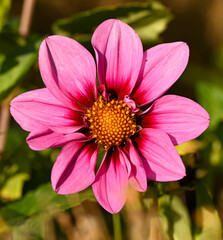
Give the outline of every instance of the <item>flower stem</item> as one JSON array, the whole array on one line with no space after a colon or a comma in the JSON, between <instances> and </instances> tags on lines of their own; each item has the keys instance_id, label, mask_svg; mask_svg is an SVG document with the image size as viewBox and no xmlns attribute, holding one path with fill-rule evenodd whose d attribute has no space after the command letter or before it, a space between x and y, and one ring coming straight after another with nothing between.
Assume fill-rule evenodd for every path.
<instances>
[{"instance_id":1,"label":"flower stem","mask_svg":"<svg viewBox=\"0 0 223 240\"><path fill-rule=\"evenodd\" d=\"M118 213L116 214L114 214L112 215L113 219L113 226L114 236L114 240L122 240L122 237L121 224L120 214Z\"/></svg>"},{"instance_id":2,"label":"flower stem","mask_svg":"<svg viewBox=\"0 0 223 240\"><path fill-rule=\"evenodd\" d=\"M35 4L36 0L24 0L23 5L22 11L20 24L19 29L19 34L23 37L27 37L29 33L32 20L33 12L34 12Z\"/></svg>"},{"instance_id":3,"label":"flower stem","mask_svg":"<svg viewBox=\"0 0 223 240\"><path fill-rule=\"evenodd\" d=\"M6 140L7 134L9 123L10 118L9 107L9 103L7 101L3 101L0 105L0 160L1 160L4 149L5 144Z\"/></svg>"}]
</instances>

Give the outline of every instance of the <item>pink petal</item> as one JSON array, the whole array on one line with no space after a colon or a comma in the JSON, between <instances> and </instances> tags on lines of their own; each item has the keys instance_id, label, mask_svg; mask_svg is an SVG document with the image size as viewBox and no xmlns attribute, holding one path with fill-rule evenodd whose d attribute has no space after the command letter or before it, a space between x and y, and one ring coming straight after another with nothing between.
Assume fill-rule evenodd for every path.
<instances>
[{"instance_id":1,"label":"pink petal","mask_svg":"<svg viewBox=\"0 0 223 240\"><path fill-rule=\"evenodd\" d=\"M195 102L187 98L174 95L166 95L155 101L149 110L145 115L142 120L142 127L149 128L156 128L168 133L173 143L176 145L186 142L197 137L206 130L209 125L209 115L204 108Z\"/></svg>"},{"instance_id":2,"label":"pink petal","mask_svg":"<svg viewBox=\"0 0 223 240\"><path fill-rule=\"evenodd\" d=\"M49 148L59 147L63 146L69 142L72 141L86 141L88 140L86 136L84 134L78 133L73 133L67 134L65 135L60 133L54 132L51 130L45 127L41 128L43 129L40 128L37 130L30 133L26 140L30 148L37 151L42 150Z\"/></svg>"},{"instance_id":3,"label":"pink petal","mask_svg":"<svg viewBox=\"0 0 223 240\"><path fill-rule=\"evenodd\" d=\"M60 194L70 194L75 193L81 191L86 188L93 183L95 179L95 175L94 171L96 163L98 151L98 145L96 144L76 142L71 142L66 144L60 153L54 165L52 170L51 177L52 186L55 191Z\"/></svg>"},{"instance_id":4,"label":"pink petal","mask_svg":"<svg viewBox=\"0 0 223 240\"><path fill-rule=\"evenodd\" d=\"M124 95L129 95L133 88L136 82L140 69L143 56L143 51L142 44L140 39L136 33L131 27L124 23L119 20L109 19L98 26L93 35L92 40L92 44L94 48L96 56L97 62L99 80L101 84L105 84L108 91L115 91L119 99L123 99Z\"/></svg>"},{"instance_id":5,"label":"pink petal","mask_svg":"<svg viewBox=\"0 0 223 240\"><path fill-rule=\"evenodd\" d=\"M173 181L181 179L185 176L185 168L183 163L177 151L171 141L168 135L161 130L148 128L145 128L139 131L139 137L135 138L135 142L137 143L143 162L148 178L153 180L160 181Z\"/></svg>"},{"instance_id":6,"label":"pink petal","mask_svg":"<svg viewBox=\"0 0 223 240\"><path fill-rule=\"evenodd\" d=\"M96 179L92 186L96 198L102 207L112 214L119 212L125 203L127 196L128 176L126 168L121 162L119 158L120 153L117 148L115 152L107 151L105 155L101 165L96 175Z\"/></svg>"},{"instance_id":7,"label":"pink petal","mask_svg":"<svg viewBox=\"0 0 223 240\"><path fill-rule=\"evenodd\" d=\"M41 129L43 126L40 122L35 120L36 119L31 118L30 115L26 115L19 111L15 108L14 109L13 104L11 101L11 105L10 109L11 115L12 115L16 122L18 122L21 127L26 131L32 131L37 129Z\"/></svg>"},{"instance_id":8,"label":"pink petal","mask_svg":"<svg viewBox=\"0 0 223 240\"><path fill-rule=\"evenodd\" d=\"M141 71L135 88L132 94L132 98L140 105L145 105L151 102L156 99L168 90L182 74L188 62L189 54L189 49L186 43L180 42L176 42L172 43L161 44L156 46L148 50L144 54L144 56Z\"/></svg>"},{"instance_id":9,"label":"pink petal","mask_svg":"<svg viewBox=\"0 0 223 240\"><path fill-rule=\"evenodd\" d=\"M128 139L128 143L129 155L131 166L131 171L129 177L129 182L136 190L141 192L145 192L147 188L147 178L144 166L141 158L137 150L132 143L130 139Z\"/></svg>"},{"instance_id":10,"label":"pink petal","mask_svg":"<svg viewBox=\"0 0 223 240\"><path fill-rule=\"evenodd\" d=\"M66 105L75 110L84 111L92 105L95 100L96 94L96 69L94 60L92 56L84 47L74 40L63 36L50 36L43 41L40 47L39 54L39 65L42 78L45 84L54 96Z\"/></svg>"},{"instance_id":11,"label":"pink petal","mask_svg":"<svg viewBox=\"0 0 223 240\"><path fill-rule=\"evenodd\" d=\"M66 107L60 102L46 89L40 89L24 93L18 96L12 100L11 105L11 113L15 119L25 130L30 131L37 130L43 126L52 129L61 133L68 133L76 131L84 126L83 117L80 113L70 109Z\"/></svg>"}]
</instances>

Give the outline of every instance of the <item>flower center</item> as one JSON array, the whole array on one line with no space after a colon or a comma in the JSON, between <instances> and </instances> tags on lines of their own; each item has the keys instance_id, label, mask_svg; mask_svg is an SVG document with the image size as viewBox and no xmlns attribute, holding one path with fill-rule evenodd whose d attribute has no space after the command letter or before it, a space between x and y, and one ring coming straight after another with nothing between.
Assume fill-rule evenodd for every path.
<instances>
[{"instance_id":1,"label":"flower center","mask_svg":"<svg viewBox=\"0 0 223 240\"><path fill-rule=\"evenodd\" d=\"M94 103L92 107L87 110L87 114L85 116L86 120L89 124L90 131L92 135L92 138L95 138L97 143L102 144L104 149L106 150L113 146L119 146L123 140L133 135L136 131L135 115L123 100L110 100L112 101L105 100L100 96L96 102Z\"/></svg>"}]
</instances>

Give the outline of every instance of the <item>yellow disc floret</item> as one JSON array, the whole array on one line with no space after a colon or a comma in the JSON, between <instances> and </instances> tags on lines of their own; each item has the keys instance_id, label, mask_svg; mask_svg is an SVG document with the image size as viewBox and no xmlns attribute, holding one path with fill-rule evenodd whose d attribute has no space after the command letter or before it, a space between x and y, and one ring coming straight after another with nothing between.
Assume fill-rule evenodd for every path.
<instances>
[{"instance_id":1,"label":"yellow disc floret","mask_svg":"<svg viewBox=\"0 0 223 240\"><path fill-rule=\"evenodd\" d=\"M136 131L135 115L123 100L110 100L112 101L105 100L100 96L96 102L94 103L92 107L88 109L85 118L89 125L91 136L93 138L95 138L97 143L102 144L104 149L106 150L113 146L119 146L123 141L125 139L133 135Z\"/></svg>"}]
</instances>

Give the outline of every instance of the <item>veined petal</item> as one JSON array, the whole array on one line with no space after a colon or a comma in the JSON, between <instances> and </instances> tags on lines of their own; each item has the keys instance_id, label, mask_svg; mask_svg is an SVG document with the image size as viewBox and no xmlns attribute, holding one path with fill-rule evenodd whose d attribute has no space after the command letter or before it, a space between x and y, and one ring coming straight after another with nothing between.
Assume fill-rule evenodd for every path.
<instances>
[{"instance_id":1,"label":"veined petal","mask_svg":"<svg viewBox=\"0 0 223 240\"><path fill-rule=\"evenodd\" d=\"M144 54L142 66L136 86L131 96L137 103L143 106L155 100L169 89L182 74L188 62L189 56L189 49L186 43L182 42L176 42L172 43L167 43L158 45L146 51Z\"/></svg>"},{"instance_id":2,"label":"veined petal","mask_svg":"<svg viewBox=\"0 0 223 240\"><path fill-rule=\"evenodd\" d=\"M92 105L95 100L96 96L96 68L94 60L91 54L80 44L74 40L63 36L59 36L55 35L47 38L43 41L40 47L39 54L39 65L42 78L45 84L54 96L66 105L75 110L84 111Z\"/></svg>"},{"instance_id":3,"label":"veined petal","mask_svg":"<svg viewBox=\"0 0 223 240\"><path fill-rule=\"evenodd\" d=\"M22 128L26 131L35 131L37 129L42 129L43 125L38 121L30 117L30 115L26 115L19 111L18 110L17 108L14 108L12 102L11 103L10 110L11 114L15 120L16 121L18 122L21 127Z\"/></svg>"},{"instance_id":4,"label":"veined petal","mask_svg":"<svg viewBox=\"0 0 223 240\"><path fill-rule=\"evenodd\" d=\"M86 141L88 140L86 136L84 134L80 133L60 134L62 133L55 132L45 127L43 127L31 132L27 138L26 140L30 148L37 151L42 150L49 148L59 147L63 146L69 142L74 141Z\"/></svg>"},{"instance_id":5,"label":"veined petal","mask_svg":"<svg viewBox=\"0 0 223 240\"><path fill-rule=\"evenodd\" d=\"M158 129L145 128L139 131L139 136L134 139L137 144L138 149L142 158L143 163L147 174L147 177L152 180L161 181L173 181L181 179L185 176L185 168L183 163L177 151L171 141L168 135L164 132Z\"/></svg>"},{"instance_id":6,"label":"veined petal","mask_svg":"<svg viewBox=\"0 0 223 240\"><path fill-rule=\"evenodd\" d=\"M167 133L168 133L172 141L176 145L181 144L185 142L193 139L197 137L206 130L209 125L209 115L204 108L195 102L187 98L179 96L173 95L167 95L162 97L155 101L146 114L144 115L141 123L143 128L154 128L162 130Z\"/></svg>"},{"instance_id":7,"label":"veined petal","mask_svg":"<svg viewBox=\"0 0 223 240\"><path fill-rule=\"evenodd\" d=\"M93 183L95 179L95 175L94 171L96 163L98 152L98 146L97 144L78 142L71 142L66 144L60 153L53 167L51 175L51 180L54 191L60 194L70 194L78 192L83 190Z\"/></svg>"},{"instance_id":8,"label":"veined petal","mask_svg":"<svg viewBox=\"0 0 223 240\"><path fill-rule=\"evenodd\" d=\"M129 155L131 166L131 171L129 177L129 183L138 191L145 192L147 188L147 178L144 166L141 158L137 150L130 139L129 138L127 143L129 151Z\"/></svg>"},{"instance_id":9,"label":"veined petal","mask_svg":"<svg viewBox=\"0 0 223 240\"><path fill-rule=\"evenodd\" d=\"M105 84L108 91L115 91L119 99L123 99L124 95L129 95L133 88L136 82L140 69L143 56L143 51L142 44L140 39L136 33L131 27L124 23L119 20L109 19L98 26L93 35L92 40L92 44L94 48L96 56L97 62L99 80L101 84Z\"/></svg>"},{"instance_id":10,"label":"veined petal","mask_svg":"<svg viewBox=\"0 0 223 240\"><path fill-rule=\"evenodd\" d=\"M84 126L83 117L79 112L70 109L65 106L52 95L48 90L49 89L44 88L24 93L18 96L11 101L11 113L16 121L20 124L21 127L28 131L33 131L40 129L44 126L62 133L70 133L76 131Z\"/></svg>"},{"instance_id":11,"label":"veined petal","mask_svg":"<svg viewBox=\"0 0 223 240\"><path fill-rule=\"evenodd\" d=\"M128 176L126 167L122 164L119 158L119 154L120 154L117 148L115 152L107 151L105 155L101 165L96 175L95 181L92 186L95 196L101 206L109 212L113 214L119 212L125 203L127 196Z\"/></svg>"}]
</instances>

